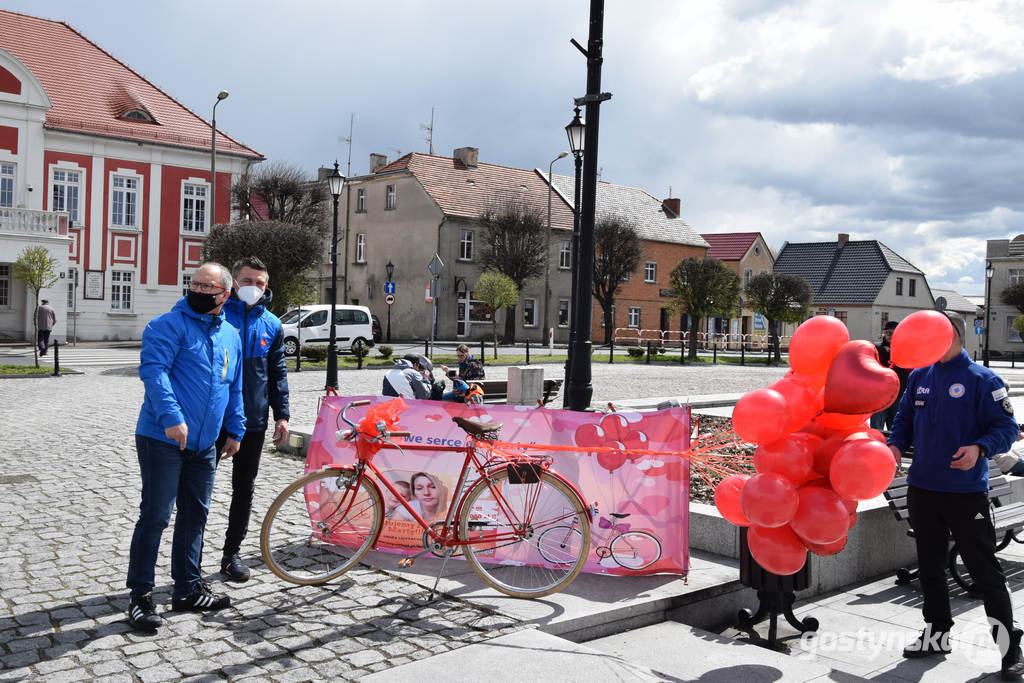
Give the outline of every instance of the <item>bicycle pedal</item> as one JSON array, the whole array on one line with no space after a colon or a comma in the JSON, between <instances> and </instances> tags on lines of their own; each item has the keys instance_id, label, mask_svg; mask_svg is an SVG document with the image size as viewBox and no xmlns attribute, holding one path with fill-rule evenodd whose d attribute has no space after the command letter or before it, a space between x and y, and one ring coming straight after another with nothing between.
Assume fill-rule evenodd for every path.
<instances>
[{"instance_id":1,"label":"bicycle pedal","mask_svg":"<svg viewBox=\"0 0 1024 683\"><path fill-rule=\"evenodd\" d=\"M407 568L412 566L414 562L414 558L408 557L404 557L398 560L398 566L403 568Z\"/></svg>"}]
</instances>

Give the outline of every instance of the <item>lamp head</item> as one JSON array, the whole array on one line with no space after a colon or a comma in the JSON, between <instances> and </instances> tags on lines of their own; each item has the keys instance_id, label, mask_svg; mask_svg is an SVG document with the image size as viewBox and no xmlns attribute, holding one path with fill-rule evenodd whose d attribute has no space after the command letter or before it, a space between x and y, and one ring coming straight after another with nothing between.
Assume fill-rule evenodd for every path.
<instances>
[{"instance_id":1,"label":"lamp head","mask_svg":"<svg viewBox=\"0 0 1024 683\"><path fill-rule=\"evenodd\" d=\"M985 273L987 279L991 279L994 274L994 267L991 261L989 261L986 266Z\"/></svg>"},{"instance_id":2,"label":"lamp head","mask_svg":"<svg viewBox=\"0 0 1024 683\"><path fill-rule=\"evenodd\" d=\"M580 111L579 107L575 107L573 120L565 127L569 141L570 149L574 155L578 156L584 151L584 140L585 122L579 117Z\"/></svg>"},{"instance_id":3,"label":"lamp head","mask_svg":"<svg viewBox=\"0 0 1024 683\"><path fill-rule=\"evenodd\" d=\"M395 265L389 260L385 266L387 275L389 281L391 281L393 276Z\"/></svg>"},{"instance_id":4,"label":"lamp head","mask_svg":"<svg viewBox=\"0 0 1024 683\"><path fill-rule=\"evenodd\" d=\"M217 96L217 101L225 99L229 96L229 93L226 91L220 91Z\"/></svg>"},{"instance_id":5,"label":"lamp head","mask_svg":"<svg viewBox=\"0 0 1024 683\"><path fill-rule=\"evenodd\" d=\"M327 178L331 194L334 198L338 198L340 194L346 178L340 173L338 162L335 160L333 170Z\"/></svg>"}]
</instances>

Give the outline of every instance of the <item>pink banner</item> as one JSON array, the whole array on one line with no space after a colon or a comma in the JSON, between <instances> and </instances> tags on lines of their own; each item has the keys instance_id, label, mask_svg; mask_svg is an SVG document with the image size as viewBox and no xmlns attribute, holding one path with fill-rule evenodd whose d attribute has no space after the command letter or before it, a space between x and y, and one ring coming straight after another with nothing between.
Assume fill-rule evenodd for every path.
<instances>
[{"instance_id":1,"label":"pink banner","mask_svg":"<svg viewBox=\"0 0 1024 683\"><path fill-rule=\"evenodd\" d=\"M552 468L577 485L587 504L596 503L597 511L592 521L591 551L583 571L624 575L665 573L684 574L688 571L688 514L689 462L678 456L554 451ZM455 416L503 423L500 441L561 446L615 448L681 452L689 449L689 408L675 408L649 413L590 413L521 406L478 405L406 399L407 407L394 429L412 432L408 439L395 438L396 443L464 448L466 434L450 419ZM386 449L375 455L374 462L427 521L443 520L457 482L465 451L424 452L409 448L402 453ZM327 397L321 408L307 454L306 471L316 470L329 463L351 464L356 460L353 443L336 439L335 431L346 427L338 415L349 401L368 400L375 404L389 399L377 396ZM388 512L377 548L404 554L422 550L423 530L381 485ZM366 414L367 406L350 409L347 416L357 422ZM413 480L419 482L420 500L414 499Z\"/></svg>"}]
</instances>

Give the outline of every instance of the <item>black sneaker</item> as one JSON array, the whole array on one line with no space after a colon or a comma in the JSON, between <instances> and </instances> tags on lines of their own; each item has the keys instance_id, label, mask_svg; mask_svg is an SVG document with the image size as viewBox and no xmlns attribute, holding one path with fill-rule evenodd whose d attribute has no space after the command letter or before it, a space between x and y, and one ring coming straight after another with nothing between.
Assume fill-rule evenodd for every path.
<instances>
[{"instance_id":1,"label":"black sneaker","mask_svg":"<svg viewBox=\"0 0 1024 683\"><path fill-rule=\"evenodd\" d=\"M1002 660L1000 675L1001 680L1017 681L1024 679L1024 659L1022 655L1020 647L1016 645L1012 645L1009 652Z\"/></svg>"},{"instance_id":2,"label":"black sneaker","mask_svg":"<svg viewBox=\"0 0 1024 683\"><path fill-rule=\"evenodd\" d=\"M247 566L243 563L238 554L224 557L221 564L221 572L227 576L230 580L238 582L244 582L249 580L250 576L250 571Z\"/></svg>"},{"instance_id":3,"label":"black sneaker","mask_svg":"<svg viewBox=\"0 0 1024 683\"><path fill-rule=\"evenodd\" d=\"M193 592L184 598L173 598L171 607L176 611L188 611L201 612L219 610L230 606L230 597L214 594L205 580L199 580Z\"/></svg>"},{"instance_id":4,"label":"black sneaker","mask_svg":"<svg viewBox=\"0 0 1024 683\"><path fill-rule=\"evenodd\" d=\"M909 644L903 651L903 657L908 658L919 658L931 656L944 656L951 652L949 632L934 630L927 626L915 641Z\"/></svg>"},{"instance_id":5,"label":"black sneaker","mask_svg":"<svg viewBox=\"0 0 1024 683\"><path fill-rule=\"evenodd\" d=\"M156 612L151 593L149 593L139 596L132 596L128 612L129 622L135 629L150 632L155 632L162 624L162 619Z\"/></svg>"}]
</instances>

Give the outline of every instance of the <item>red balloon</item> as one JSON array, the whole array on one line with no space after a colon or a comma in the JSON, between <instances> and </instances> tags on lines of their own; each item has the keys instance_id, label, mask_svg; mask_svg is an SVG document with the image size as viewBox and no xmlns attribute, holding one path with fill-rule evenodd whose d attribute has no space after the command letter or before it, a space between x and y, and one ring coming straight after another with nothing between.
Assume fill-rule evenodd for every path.
<instances>
[{"instance_id":1,"label":"red balloon","mask_svg":"<svg viewBox=\"0 0 1024 683\"><path fill-rule=\"evenodd\" d=\"M816 392L820 391L824 386L826 378L824 373L814 374L805 374L797 373L791 370L785 374L784 379L788 379L798 381L806 385Z\"/></svg>"},{"instance_id":2,"label":"red balloon","mask_svg":"<svg viewBox=\"0 0 1024 683\"><path fill-rule=\"evenodd\" d=\"M837 554L845 548L848 539L846 534L834 542L827 544L815 544L807 541L803 541L806 548L816 555L823 556L828 556Z\"/></svg>"},{"instance_id":3,"label":"red balloon","mask_svg":"<svg viewBox=\"0 0 1024 683\"><path fill-rule=\"evenodd\" d=\"M949 349L955 334L954 328L947 317L943 313L932 310L922 310L911 314L902 320L894 330L891 342L890 360L896 366L910 369L928 366L938 361Z\"/></svg>"},{"instance_id":4,"label":"red balloon","mask_svg":"<svg viewBox=\"0 0 1024 683\"><path fill-rule=\"evenodd\" d=\"M848 442L839 449L832 460L829 473L829 478L836 493L843 498L854 500L866 500L879 495L891 484L896 468L896 463L890 450L887 446L872 439L856 439Z\"/></svg>"},{"instance_id":5,"label":"red balloon","mask_svg":"<svg viewBox=\"0 0 1024 683\"><path fill-rule=\"evenodd\" d=\"M770 528L783 526L789 522L796 510L798 502L796 488L788 479L774 472L754 475L745 484L740 494L741 511L752 524Z\"/></svg>"},{"instance_id":6,"label":"red balloon","mask_svg":"<svg viewBox=\"0 0 1024 683\"><path fill-rule=\"evenodd\" d=\"M807 548L787 525L775 528L765 528L753 525L749 530L747 539L750 552L755 561L765 570L778 575L791 575L802 569L806 561Z\"/></svg>"},{"instance_id":7,"label":"red balloon","mask_svg":"<svg viewBox=\"0 0 1024 683\"><path fill-rule=\"evenodd\" d=\"M872 439L886 444L886 437L882 432L876 429L855 427L839 432L833 435L846 439L859 438Z\"/></svg>"},{"instance_id":8,"label":"red balloon","mask_svg":"<svg viewBox=\"0 0 1024 683\"><path fill-rule=\"evenodd\" d=\"M598 425L592 424L585 424L577 428L574 434L574 439L577 446L598 446L602 444L605 439L604 431Z\"/></svg>"},{"instance_id":9,"label":"red balloon","mask_svg":"<svg viewBox=\"0 0 1024 683\"><path fill-rule=\"evenodd\" d=\"M740 474L735 474L727 477L720 482L715 490L714 499L716 507L726 520L737 526L750 526L750 522L743 513L740 504L740 494L746 482L750 479L750 475Z\"/></svg>"},{"instance_id":10,"label":"red balloon","mask_svg":"<svg viewBox=\"0 0 1024 683\"><path fill-rule=\"evenodd\" d=\"M613 413L602 418L599 423L601 428L605 434L607 439L619 441L628 433L632 430L627 420L624 416Z\"/></svg>"},{"instance_id":11,"label":"red balloon","mask_svg":"<svg viewBox=\"0 0 1024 683\"><path fill-rule=\"evenodd\" d=\"M773 472L782 475L796 485L818 476L814 470L814 452L817 446L822 443L822 439L809 434L795 433L786 436L772 443L759 446L754 453L753 460L755 468L759 473Z\"/></svg>"},{"instance_id":12,"label":"red balloon","mask_svg":"<svg viewBox=\"0 0 1024 683\"><path fill-rule=\"evenodd\" d=\"M816 316L798 326L791 339L789 349L790 366L795 373L810 375L825 374L834 357L841 347L849 341L849 333L844 323L832 316Z\"/></svg>"},{"instance_id":13,"label":"red balloon","mask_svg":"<svg viewBox=\"0 0 1024 683\"><path fill-rule=\"evenodd\" d=\"M814 419L823 426L835 430L841 430L848 429L852 427L861 427L866 425L871 414L847 414L823 412Z\"/></svg>"},{"instance_id":14,"label":"red balloon","mask_svg":"<svg viewBox=\"0 0 1024 683\"><path fill-rule=\"evenodd\" d=\"M620 452L609 452L603 451L597 453L597 459L599 464L610 472L617 470L626 462L627 458L625 454ZM612 442L604 444L605 447L614 448L623 448L622 444L618 442Z\"/></svg>"},{"instance_id":15,"label":"red balloon","mask_svg":"<svg viewBox=\"0 0 1024 683\"><path fill-rule=\"evenodd\" d=\"M784 397L776 391L766 388L762 388L745 393L736 403L732 413L733 427L737 435L744 440L756 443L771 443L789 432L790 414Z\"/></svg>"},{"instance_id":16,"label":"red balloon","mask_svg":"<svg viewBox=\"0 0 1024 683\"><path fill-rule=\"evenodd\" d=\"M855 340L847 343L838 352L830 365L824 390L824 410L830 413L855 414L875 413L885 409L896 400L899 390L899 379L895 371L880 365L877 350L871 342L864 340Z\"/></svg>"},{"instance_id":17,"label":"red balloon","mask_svg":"<svg viewBox=\"0 0 1024 683\"><path fill-rule=\"evenodd\" d=\"M849 524L848 529L852 530L856 524L858 517L857 513L855 510L849 514Z\"/></svg>"},{"instance_id":18,"label":"red balloon","mask_svg":"<svg viewBox=\"0 0 1024 683\"><path fill-rule=\"evenodd\" d=\"M640 450L649 448L649 440L647 435L643 432L634 430L626 434L622 439L622 441L626 448L632 450ZM626 454L629 460L634 461L646 457L641 453L637 454Z\"/></svg>"},{"instance_id":19,"label":"red balloon","mask_svg":"<svg viewBox=\"0 0 1024 683\"><path fill-rule=\"evenodd\" d=\"M844 439L839 437L830 437L822 442L816 449L813 455L813 469L822 476L827 477L829 473L831 462L839 448L844 445Z\"/></svg>"},{"instance_id":20,"label":"red balloon","mask_svg":"<svg viewBox=\"0 0 1024 683\"><path fill-rule=\"evenodd\" d=\"M824 439L831 438L833 430L822 425L816 421L813 421L801 429L801 433L806 433Z\"/></svg>"},{"instance_id":21,"label":"red balloon","mask_svg":"<svg viewBox=\"0 0 1024 683\"><path fill-rule=\"evenodd\" d=\"M817 486L825 489L833 493L835 493L831 485L831 483L826 477L808 482L803 486ZM854 513L857 509L858 505L858 501L845 499L841 497L839 498L846 508L848 513Z\"/></svg>"},{"instance_id":22,"label":"red balloon","mask_svg":"<svg viewBox=\"0 0 1024 683\"><path fill-rule=\"evenodd\" d=\"M819 394L804 383L793 379L784 379L771 383L767 388L778 392L783 396L790 414L789 432L795 431L805 426L821 411L822 407Z\"/></svg>"},{"instance_id":23,"label":"red balloon","mask_svg":"<svg viewBox=\"0 0 1024 683\"><path fill-rule=\"evenodd\" d=\"M802 540L820 544L830 543L837 540L846 533L849 527L849 512L838 495L826 488L819 486L803 486L798 489L798 508L789 524L792 529Z\"/></svg>"}]
</instances>

